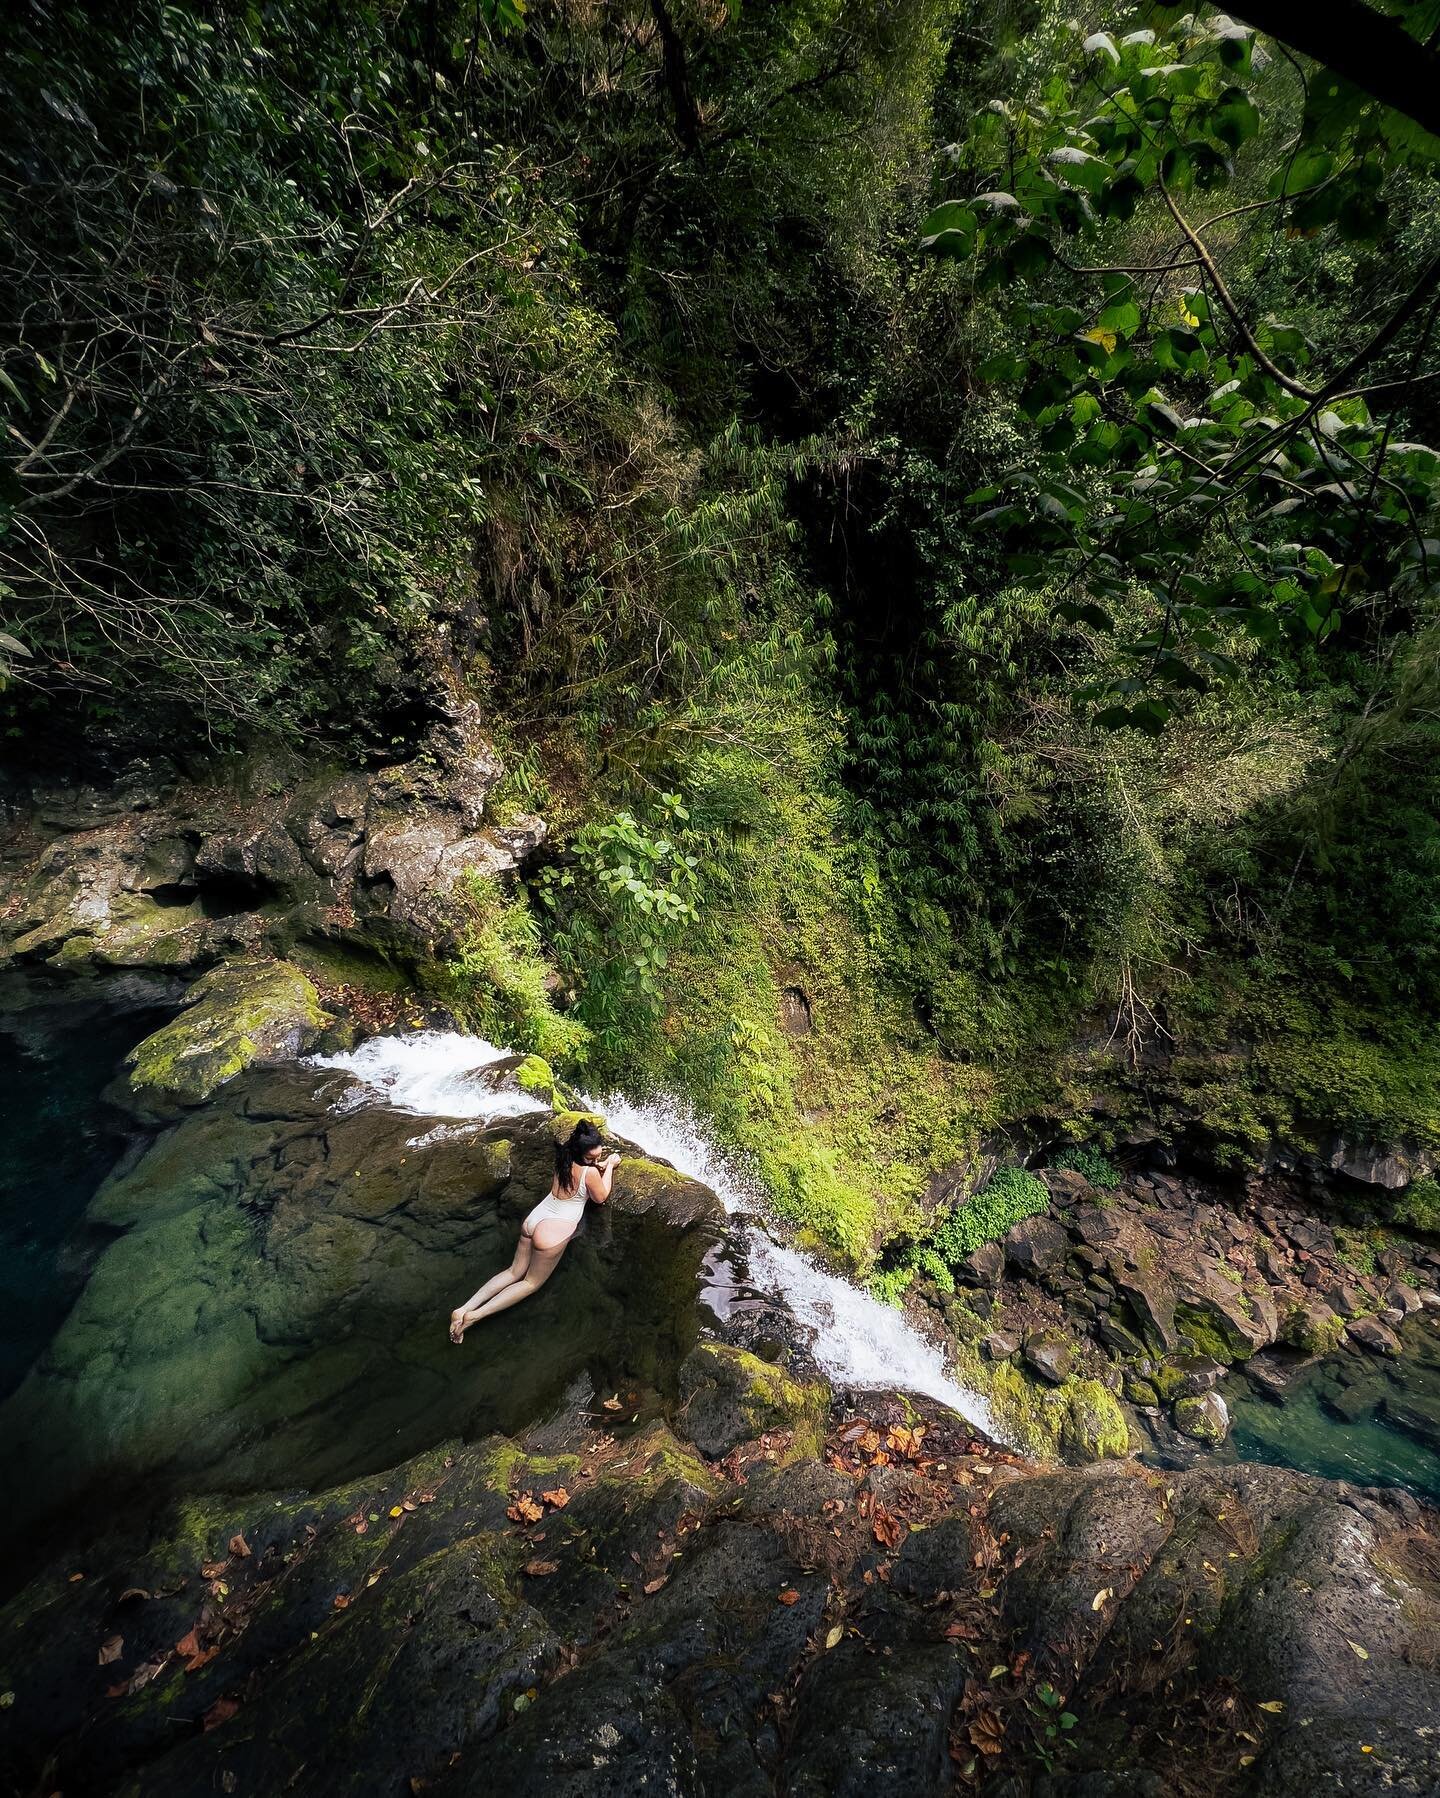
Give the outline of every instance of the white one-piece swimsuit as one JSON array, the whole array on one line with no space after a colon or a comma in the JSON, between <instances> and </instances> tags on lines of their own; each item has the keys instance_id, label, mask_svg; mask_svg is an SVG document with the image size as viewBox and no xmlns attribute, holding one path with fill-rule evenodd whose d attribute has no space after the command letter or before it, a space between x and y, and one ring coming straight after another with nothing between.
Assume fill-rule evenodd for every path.
<instances>
[{"instance_id":1,"label":"white one-piece swimsuit","mask_svg":"<svg viewBox=\"0 0 1440 1798\"><path fill-rule=\"evenodd\" d=\"M523 1220L522 1231L528 1236L533 1235L534 1229L541 1222L550 1218L570 1225L570 1236L577 1230L586 1206L585 1178L582 1173L582 1183L576 1195L568 1198L553 1190L539 1202Z\"/></svg>"}]
</instances>

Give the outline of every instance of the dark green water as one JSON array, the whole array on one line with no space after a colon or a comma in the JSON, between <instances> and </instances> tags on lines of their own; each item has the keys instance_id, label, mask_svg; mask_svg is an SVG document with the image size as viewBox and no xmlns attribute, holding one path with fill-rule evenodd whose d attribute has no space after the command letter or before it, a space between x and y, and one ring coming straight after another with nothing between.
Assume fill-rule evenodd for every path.
<instances>
[{"instance_id":1,"label":"dark green water","mask_svg":"<svg viewBox=\"0 0 1440 1798\"><path fill-rule=\"evenodd\" d=\"M1348 1353L1298 1374L1280 1404L1255 1392L1238 1372L1226 1382L1225 1395L1232 1416L1232 1452L1239 1458L1281 1465L1363 1485L1396 1485L1440 1503L1440 1327L1430 1313L1409 1321L1403 1333L1405 1354L1398 1362Z\"/></svg>"},{"instance_id":2,"label":"dark green water","mask_svg":"<svg viewBox=\"0 0 1440 1798\"><path fill-rule=\"evenodd\" d=\"M125 1146L125 1120L100 1099L128 1050L164 1018L164 1011L103 1011L68 1006L0 1015L0 1298L5 1324L0 1336L0 1396L13 1389L61 1322L83 1280L83 1267L66 1249L68 1235L99 1184Z\"/></svg>"}]
</instances>

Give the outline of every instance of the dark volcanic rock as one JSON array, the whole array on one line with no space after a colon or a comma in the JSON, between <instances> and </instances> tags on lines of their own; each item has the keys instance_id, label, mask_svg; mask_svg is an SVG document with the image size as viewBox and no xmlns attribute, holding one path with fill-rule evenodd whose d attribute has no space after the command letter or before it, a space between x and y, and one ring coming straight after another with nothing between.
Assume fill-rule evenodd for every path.
<instances>
[{"instance_id":1,"label":"dark volcanic rock","mask_svg":"<svg viewBox=\"0 0 1440 1798\"><path fill-rule=\"evenodd\" d=\"M1173 1291L1160 1277L1111 1263L1111 1277L1118 1291L1125 1299L1143 1331L1162 1349L1171 1350L1176 1344L1175 1315L1175 1300Z\"/></svg>"},{"instance_id":2,"label":"dark volcanic rock","mask_svg":"<svg viewBox=\"0 0 1440 1798\"><path fill-rule=\"evenodd\" d=\"M1208 1465L1161 1474L1128 1462L1036 1473L956 1444L941 1478L899 1463L856 1476L808 1459L772 1467L753 1443L744 1481L726 1478L662 1424L595 1431L577 1423L544 1438L445 1446L383 1474L307 1498L281 1493L208 1499L91 1530L78 1583L72 1551L40 1570L0 1619L8 1705L0 1761L5 1789L80 1792L91 1798L190 1798L210 1791L354 1798L418 1789L445 1798L588 1798L946 1794L985 1695L975 1667L1018 1665L1019 1729L1002 1719L986 1790L1048 1795L1171 1793L1175 1740L1186 1742L1186 1790L1241 1791L1231 1777L1242 1754L1255 1754L1266 1794L1432 1793L1440 1780L1440 1686L1430 1650L1440 1588L1431 1517L1411 1500L1353 1493L1279 1468ZM1086 1721L1065 1744L1064 1784L1039 1783L1027 1724L1055 1643L1064 1643L1066 1703ZM1155 1641L1168 1639L1162 1730L1152 1674ZM114 1659L97 1668L97 1646L115 1639ZM218 1565L226 1602L207 1598Z\"/></svg>"},{"instance_id":3,"label":"dark volcanic rock","mask_svg":"<svg viewBox=\"0 0 1440 1798\"><path fill-rule=\"evenodd\" d=\"M1399 1356L1401 1352L1401 1343L1394 1330L1377 1318L1370 1316L1351 1319L1347 1326L1347 1333L1352 1340L1368 1352L1393 1357Z\"/></svg>"},{"instance_id":4,"label":"dark volcanic rock","mask_svg":"<svg viewBox=\"0 0 1440 1798\"><path fill-rule=\"evenodd\" d=\"M1008 1264L1032 1275L1062 1268L1069 1249L1069 1243L1064 1228L1044 1215L1019 1220L1007 1233L1003 1243L1005 1259Z\"/></svg>"},{"instance_id":5,"label":"dark volcanic rock","mask_svg":"<svg viewBox=\"0 0 1440 1798\"><path fill-rule=\"evenodd\" d=\"M966 1283L980 1287L995 1287L999 1285L1004 1273L1005 1255L999 1243L986 1242L958 1263L957 1271Z\"/></svg>"},{"instance_id":6,"label":"dark volcanic rock","mask_svg":"<svg viewBox=\"0 0 1440 1798\"><path fill-rule=\"evenodd\" d=\"M169 1130L101 1187L84 1219L94 1267L71 1313L41 1360L0 1409L0 1425L13 1451L0 1468L0 1486L12 1517L22 1519L97 1486L112 1492L157 1475L213 1482L331 1481L416 1450L478 1418L513 1429L553 1404L584 1368L624 1359L655 1386L671 1382L699 1327L697 1276L720 1207L708 1190L638 1156L622 1161L611 1206L593 1208L546 1288L507 1317L499 1342L488 1319L457 1349L446 1337L449 1311L512 1258L520 1219L549 1187L553 1152L549 1111L481 1124L439 1125L378 1106L335 1110L353 1089L349 1075L292 1067L245 1073Z\"/></svg>"},{"instance_id":7,"label":"dark volcanic rock","mask_svg":"<svg viewBox=\"0 0 1440 1798\"><path fill-rule=\"evenodd\" d=\"M1178 1358L1169 1364L1177 1377L1176 1392L1182 1396L1199 1396L1213 1389L1225 1371L1224 1365L1202 1356L1187 1356Z\"/></svg>"},{"instance_id":8,"label":"dark volcanic rock","mask_svg":"<svg viewBox=\"0 0 1440 1798\"><path fill-rule=\"evenodd\" d=\"M1059 1208L1067 1209L1087 1197L1090 1191L1089 1181L1078 1170L1063 1168L1046 1168L1039 1170L1038 1176L1049 1191L1053 1201Z\"/></svg>"}]
</instances>

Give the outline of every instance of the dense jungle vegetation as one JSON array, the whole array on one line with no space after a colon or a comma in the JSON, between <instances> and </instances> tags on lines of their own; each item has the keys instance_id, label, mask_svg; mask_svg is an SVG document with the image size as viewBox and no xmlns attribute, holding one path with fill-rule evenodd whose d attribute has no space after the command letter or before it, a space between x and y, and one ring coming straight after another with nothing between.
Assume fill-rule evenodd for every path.
<instances>
[{"instance_id":1,"label":"dense jungle vegetation","mask_svg":"<svg viewBox=\"0 0 1440 1798\"><path fill-rule=\"evenodd\" d=\"M1246 14L1070 11L1041 0L604 0L87 6L30 0L13 15L2 80L0 728L17 765L111 767L153 750L198 758L275 739L342 761L403 759L446 692L480 699L508 766L506 802L548 818L552 843L518 901L467 888L464 953L443 975L474 1024L549 1054L593 1091L615 1082L681 1089L756 1160L780 1207L849 1252L915 1226L926 1182L993 1129L1044 1115L1057 1135L1111 1142L1144 1113L1202 1120L1223 1155L1252 1156L1271 1138L1440 1142L1439 532L1435 524L1440 227L1433 8L1351 8L1353 31L1265 0Z\"/></svg>"}]
</instances>

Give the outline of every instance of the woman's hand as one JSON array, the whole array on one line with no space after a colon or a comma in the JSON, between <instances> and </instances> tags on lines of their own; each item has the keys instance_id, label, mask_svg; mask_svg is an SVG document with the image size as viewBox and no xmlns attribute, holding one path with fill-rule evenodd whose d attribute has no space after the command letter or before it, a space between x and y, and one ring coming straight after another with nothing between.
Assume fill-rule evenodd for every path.
<instances>
[{"instance_id":1,"label":"woman's hand","mask_svg":"<svg viewBox=\"0 0 1440 1798\"><path fill-rule=\"evenodd\" d=\"M619 1164L622 1158L619 1152L612 1152L607 1156L603 1166L604 1170L609 1171Z\"/></svg>"}]
</instances>

